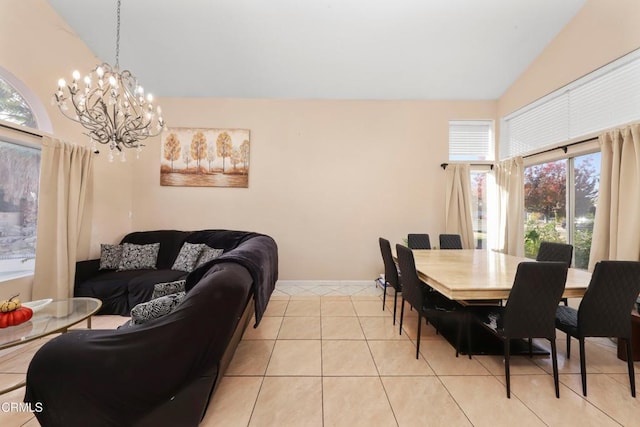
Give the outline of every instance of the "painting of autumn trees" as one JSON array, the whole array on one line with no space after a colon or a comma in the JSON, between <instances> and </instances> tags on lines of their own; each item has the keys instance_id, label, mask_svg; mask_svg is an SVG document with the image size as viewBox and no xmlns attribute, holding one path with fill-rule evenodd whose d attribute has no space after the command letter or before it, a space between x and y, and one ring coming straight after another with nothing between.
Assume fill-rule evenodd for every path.
<instances>
[{"instance_id":1,"label":"painting of autumn trees","mask_svg":"<svg viewBox=\"0 0 640 427\"><path fill-rule=\"evenodd\" d=\"M163 132L162 139L160 181L162 186L199 186L248 188L250 136L249 130L241 129L206 129L172 128Z\"/></svg>"}]
</instances>

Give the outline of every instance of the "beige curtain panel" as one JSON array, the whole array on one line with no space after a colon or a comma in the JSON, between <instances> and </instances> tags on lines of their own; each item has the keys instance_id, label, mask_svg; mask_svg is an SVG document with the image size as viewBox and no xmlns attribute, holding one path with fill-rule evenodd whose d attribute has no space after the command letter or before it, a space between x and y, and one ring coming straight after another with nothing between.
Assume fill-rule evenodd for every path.
<instances>
[{"instance_id":1,"label":"beige curtain panel","mask_svg":"<svg viewBox=\"0 0 640 427\"><path fill-rule=\"evenodd\" d=\"M599 140L601 148L601 168L599 189L589 263L589 270L592 270L596 262L602 260L640 260L640 222L638 214L640 210L640 124L635 124L624 128L612 130L600 135Z\"/></svg>"},{"instance_id":2,"label":"beige curtain panel","mask_svg":"<svg viewBox=\"0 0 640 427\"><path fill-rule=\"evenodd\" d=\"M92 183L92 154L89 149L71 144L49 137L43 137L42 144L41 168L38 213L36 259L32 299L50 298L59 299L72 297L74 282L76 257L83 220L87 212L87 201L91 199Z\"/></svg>"},{"instance_id":3,"label":"beige curtain panel","mask_svg":"<svg viewBox=\"0 0 640 427\"><path fill-rule=\"evenodd\" d=\"M523 218L524 206L524 170L522 157L516 157L497 163L494 170L497 189L498 207L498 237L496 242L497 246L495 249L507 254L517 256L524 256L524 222Z\"/></svg>"},{"instance_id":4,"label":"beige curtain panel","mask_svg":"<svg viewBox=\"0 0 640 427\"><path fill-rule=\"evenodd\" d=\"M461 237L463 249L471 249L475 248L474 241L473 228L471 210L470 169L468 164L449 164L446 169L446 200L445 204L446 214L446 221L445 226L447 234L459 234Z\"/></svg>"}]
</instances>

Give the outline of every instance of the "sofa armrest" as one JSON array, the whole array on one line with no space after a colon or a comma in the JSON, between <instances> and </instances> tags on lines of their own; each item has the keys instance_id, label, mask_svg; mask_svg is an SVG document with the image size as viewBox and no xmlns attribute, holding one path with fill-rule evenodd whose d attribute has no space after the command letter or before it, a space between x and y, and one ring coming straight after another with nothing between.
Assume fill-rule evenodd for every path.
<instances>
[{"instance_id":1,"label":"sofa armrest","mask_svg":"<svg viewBox=\"0 0 640 427\"><path fill-rule=\"evenodd\" d=\"M90 259L92 260L80 261L76 262L76 267L74 283L76 285L85 281L99 273L100 259Z\"/></svg>"},{"instance_id":2,"label":"sofa armrest","mask_svg":"<svg viewBox=\"0 0 640 427\"><path fill-rule=\"evenodd\" d=\"M25 402L41 403L43 410L35 415L41 425L75 426L86 425L89 419L94 426L135 426L158 406L175 400L177 410L188 412L183 415L183 420L200 419L209 400L211 389L217 377L219 364L250 298L252 279L246 268L234 263L226 263L212 267L213 271L188 293L184 300L170 314L143 324L115 330L73 330L52 339L40 348L29 364ZM188 386L202 377L208 382L195 390ZM186 399L192 403L188 409L180 406ZM175 425L168 417L166 425ZM176 395L183 392L186 396ZM197 425L184 423L180 425Z\"/></svg>"}]
</instances>

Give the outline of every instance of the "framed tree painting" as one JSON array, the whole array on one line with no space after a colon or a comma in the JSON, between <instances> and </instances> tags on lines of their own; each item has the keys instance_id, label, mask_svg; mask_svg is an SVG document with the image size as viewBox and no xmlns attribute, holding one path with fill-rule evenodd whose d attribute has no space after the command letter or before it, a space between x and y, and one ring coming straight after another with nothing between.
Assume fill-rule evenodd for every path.
<instances>
[{"instance_id":1,"label":"framed tree painting","mask_svg":"<svg viewBox=\"0 0 640 427\"><path fill-rule=\"evenodd\" d=\"M241 129L170 128L163 131L161 138L162 144L161 151L160 182L162 186L234 187L239 188L248 188L250 141L250 130Z\"/></svg>"}]
</instances>

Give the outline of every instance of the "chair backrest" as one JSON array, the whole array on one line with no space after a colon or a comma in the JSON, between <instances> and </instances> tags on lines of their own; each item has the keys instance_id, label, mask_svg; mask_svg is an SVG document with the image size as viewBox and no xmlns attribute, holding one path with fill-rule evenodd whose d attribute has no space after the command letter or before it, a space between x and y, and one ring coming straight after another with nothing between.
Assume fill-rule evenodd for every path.
<instances>
[{"instance_id":1,"label":"chair backrest","mask_svg":"<svg viewBox=\"0 0 640 427\"><path fill-rule=\"evenodd\" d=\"M384 265L385 281L391 286L395 289L399 291L400 287L398 277L398 273L395 262L394 262L391 250L390 243L387 239L379 238L379 243Z\"/></svg>"},{"instance_id":2,"label":"chair backrest","mask_svg":"<svg viewBox=\"0 0 640 427\"><path fill-rule=\"evenodd\" d=\"M408 234L408 247L412 249L431 249L430 240L429 234Z\"/></svg>"},{"instance_id":3,"label":"chair backrest","mask_svg":"<svg viewBox=\"0 0 640 427\"><path fill-rule=\"evenodd\" d=\"M568 266L562 262L523 262L518 265L512 289L511 290L504 311L503 327L505 336L516 338L543 337L550 338L555 338L555 324L556 310L563 294L565 286Z\"/></svg>"},{"instance_id":4,"label":"chair backrest","mask_svg":"<svg viewBox=\"0 0 640 427\"><path fill-rule=\"evenodd\" d=\"M399 244L396 246L399 268L402 275L402 291L403 299L409 302L411 306L417 309L421 309L423 304L423 285L417 274L414 257L411 249Z\"/></svg>"},{"instance_id":5,"label":"chair backrest","mask_svg":"<svg viewBox=\"0 0 640 427\"><path fill-rule=\"evenodd\" d=\"M573 246L569 244L542 241L540 244L539 250L535 261L550 261L565 262L570 268L573 254Z\"/></svg>"},{"instance_id":6,"label":"chair backrest","mask_svg":"<svg viewBox=\"0 0 640 427\"><path fill-rule=\"evenodd\" d=\"M460 234L440 234L439 239L440 249L463 249Z\"/></svg>"},{"instance_id":7,"label":"chair backrest","mask_svg":"<svg viewBox=\"0 0 640 427\"><path fill-rule=\"evenodd\" d=\"M640 262L632 261L600 261L595 266L590 283L580 305L578 312L578 332L584 336L623 337L631 337L631 319L630 314L640 291Z\"/></svg>"}]
</instances>

